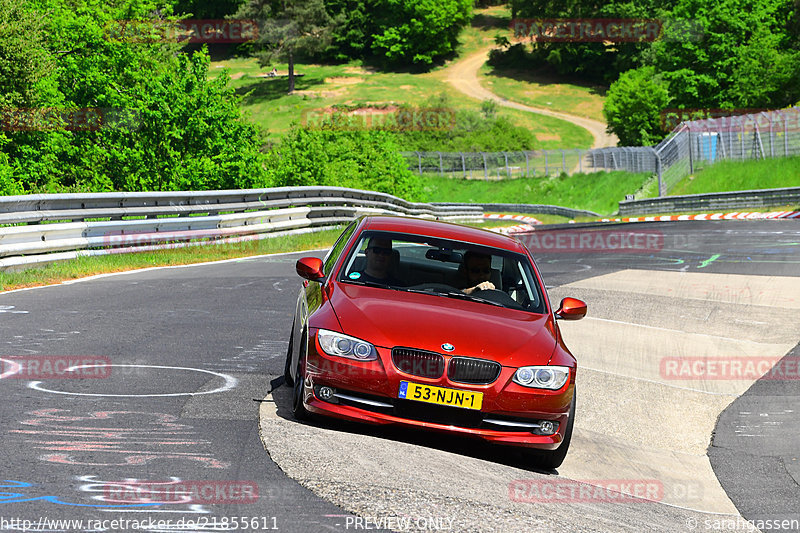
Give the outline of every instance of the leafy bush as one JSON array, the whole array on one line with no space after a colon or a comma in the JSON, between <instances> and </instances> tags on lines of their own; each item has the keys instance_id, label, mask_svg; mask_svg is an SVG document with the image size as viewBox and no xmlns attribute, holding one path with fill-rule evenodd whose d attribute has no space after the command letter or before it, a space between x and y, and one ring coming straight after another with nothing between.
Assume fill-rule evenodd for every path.
<instances>
[{"instance_id":1,"label":"leafy bush","mask_svg":"<svg viewBox=\"0 0 800 533\"><path fill-rule=\"evenodd\" d=\"M306 129L295 125L270 155L266 182L271 186L338 186L384 192L412 201L421 197L421 188L419 178L408 170L392 134L386 131L364 130L340 130L330 121L315 129Z\"/></svg>"},{"instance_id":2,"label":"leafy bush","mask_svg":"<svg viewBox=\"0 0 800 533\"><path fill-rule=\"evenodd\" d=\"M617 135L622 146L650 145L659 142L663 137L661 114L668 106L670 99L667 84L657 75L653 67L643 67L623 73L617 81L612 84L607 94L603 109L609 130Z\"/></svg>"},{"instance_id":3,"label":"leafy bush","mask_svg":"<svg viewBox=\"0 0 800 533\"><path fill-rule=\"evenodd\" d=\"M514 151L534 149L536 141L534 135L524 127L516 126L506 117L497 113L496 103L492 101L482 102L481 111L469 109L455 109L447 95L443 93L428 99L423 105L423 109L442 110L443 114L454 119L449 121L441 121L441 127L429 129L405 129L397 132L397 143L405 150L464 152L491 151Z\"/></svg>"}]
</instances>

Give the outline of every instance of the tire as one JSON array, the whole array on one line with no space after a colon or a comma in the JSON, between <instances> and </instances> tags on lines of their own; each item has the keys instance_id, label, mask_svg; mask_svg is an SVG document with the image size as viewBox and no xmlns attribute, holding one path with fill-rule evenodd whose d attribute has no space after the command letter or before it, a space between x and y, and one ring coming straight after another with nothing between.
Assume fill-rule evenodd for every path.
<instances>
[{"instance_id":1,"label":"tire","mask_svg":"<svg viewBox=\"0 0 800 533\"><path fill-rule=\"evenodd\" d=\"M303 401L305 393L305 382L302 364L303 365L306 353L304 346L301 346L301 351L299 357L293 385L293 395L292 410L294 418L299 421L306 421L310 419L311 415L305 407Z\"/></svg>"},{"instance_id":2,"label":"tire","mask_svg":"<svg viewBox=\"0 0 800 533\"><path fill-rule=\"evenodd\" d=\"M285 383L290 387L294 385L294 381L292 377L290 372L291 366L293 347L294 329L294 324L293 324L290 336L287 352L284 373Z\"/></svg>"},{"instance_id":3,"label":"tire","mask_svg":"<svg viewBox=\"0 0 800 533\"><path fill-rule=\"evenodd\" d=\"M573 395L572 403L569 415L568 424L562 442L558 448L554 450L538 450L534 451L534 460L537 466L546 470L553 470L557 468L563 463L570 445L574 422L575 414L575 406L576 400L575 395Z\"/></svg>"}]
</instances>

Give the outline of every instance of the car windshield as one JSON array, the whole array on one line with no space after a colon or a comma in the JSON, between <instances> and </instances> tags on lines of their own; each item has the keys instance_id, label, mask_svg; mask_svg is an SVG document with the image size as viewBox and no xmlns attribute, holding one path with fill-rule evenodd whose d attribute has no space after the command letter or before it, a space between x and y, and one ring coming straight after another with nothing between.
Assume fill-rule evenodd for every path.
<instances>
[{"instance_id":1,"label":"car windshield","mask_svg":"<svg viewBox=\"0 0 800 533\"><path fill-rule=\"evenodd\" d=\"M528 258L522 254L458 241L406 234L368 231L363 233L345 261L338 277L339 282L379 287L389 290L428 293L432 295L468 300L483 304L544 314L544 303L541 290Z\"/></svg>"}]
</instances>

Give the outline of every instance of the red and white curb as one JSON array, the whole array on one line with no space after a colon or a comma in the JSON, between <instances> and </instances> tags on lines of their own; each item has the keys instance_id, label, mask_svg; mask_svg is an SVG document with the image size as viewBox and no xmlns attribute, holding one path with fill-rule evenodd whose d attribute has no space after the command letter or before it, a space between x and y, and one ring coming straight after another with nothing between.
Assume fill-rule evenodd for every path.
<instances>
[{"instance_id":1,"label":"red and white curb","mask_svg":"<svg viewBox=\"0 0 800 533\"><path fill-rule=\"evenodd\" d=\"M768 213L756 212L738 212L689 215L673 215L649 217L639 217L604 219L600 220L603 222L635 222L668 221L703 220L744 220L767 219L795 219L800 218L800 211L777 211Z\"/></svg>"},{"instance_id":2,"label":"red and white curb","mask_svg":"<svg viewBox=\"0 0 800 533\"><path fill-rule=\"evenodd\" d=\"M774 212L740 212L686 215L673 215L642 217L608 218L597 220L601 222L660 222L667 221L712 220L742 220L785 219L800 219L800 211L776 211ZM530 225L539 225L543 223L534 218L521 215L514 215L492 214L487 213L483 215L485 219L492 219L524 221L525 223L509 227L493 228L493 231L505 234L511 234L530 231ZM575 223L571 219L570 223Z\"/></svg>"},{"instance_id":3,"label":"red and white curb","mask_svg":"<svg viewBox=\"0 0 800 533\"><path fill-rule=\"evenodd\" d=\"M522 215L496 214L488 213L484 213L483 218L485 219L514 221L523 223L514 226L498 228L492 228L493 231L505 234L509 234L530 231L530 226L537 225L541 225L544 223L533 217Z\"/></svg>"}]
</instances>

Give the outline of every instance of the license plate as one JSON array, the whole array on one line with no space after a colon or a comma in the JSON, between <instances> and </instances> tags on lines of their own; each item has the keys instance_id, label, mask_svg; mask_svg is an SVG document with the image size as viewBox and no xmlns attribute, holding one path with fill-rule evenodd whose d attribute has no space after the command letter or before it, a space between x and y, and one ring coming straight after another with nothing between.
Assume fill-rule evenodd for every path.
<instances>
[{"instance_id":1,"label":"license plate","mask_svg":"<svg viewBox=\"0 0 800 533\"><path fill-rule=\"evenodd\" d=\"M411 382L400 381L399 398L419 401L441 405L455 406L468 409L479 410L481 409L483 393L438 387L420 384Z\"/></svg>"}]
</instances>

